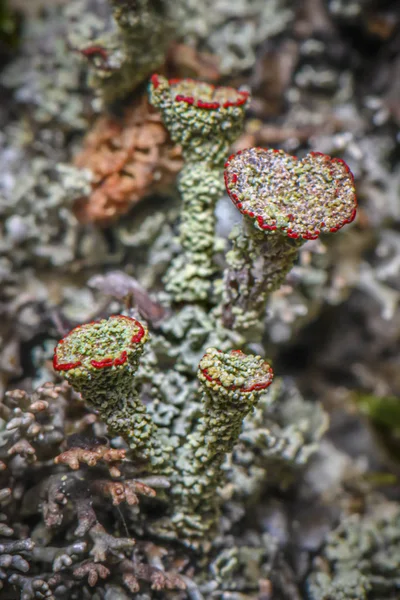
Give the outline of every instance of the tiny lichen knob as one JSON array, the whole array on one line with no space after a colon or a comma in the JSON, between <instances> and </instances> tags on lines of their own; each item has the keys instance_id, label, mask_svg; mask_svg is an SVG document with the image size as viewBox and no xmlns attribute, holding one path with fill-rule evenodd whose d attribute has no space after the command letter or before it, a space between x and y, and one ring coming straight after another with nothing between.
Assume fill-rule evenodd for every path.
<instances>
[{"instance_id":1,"label":"tiny lichen knob","mask_svg":"<svg viewBox=\"0 0 400 600\"><path fill-rule=\"evenodd\" d=\"M150 96L151 103L161 111L163 118L173 140L182 145L183 153L186 161L204 160L208 163L217 164L223 164L231 143L236 139L242 130L246 106L249 96L247 91L222 86L216 87L211 84L191 79L174 79L168 80L162 76L156 74L151 77Z\"/></svg>"},{"instance_id":2,"label":"tiny lichen knob","mask_svg":"<svg viewBox=\"0 0 400 600\"><path fill-rule=\"evenodd\" d=\"M82 394L83 399L95 407L112 432L122 436L133 450L141 457L146 459L151 458L154 464L158 464L162 461L160 448L156 438L156 429L134 386L134 375L138 367L148 334L144 326L136 319L120 315L114 315L109 318L81 325L75 328L62 339L55 348L53 363L54 367L71 385L74 389Z\"/></svg>"}]
</instances>

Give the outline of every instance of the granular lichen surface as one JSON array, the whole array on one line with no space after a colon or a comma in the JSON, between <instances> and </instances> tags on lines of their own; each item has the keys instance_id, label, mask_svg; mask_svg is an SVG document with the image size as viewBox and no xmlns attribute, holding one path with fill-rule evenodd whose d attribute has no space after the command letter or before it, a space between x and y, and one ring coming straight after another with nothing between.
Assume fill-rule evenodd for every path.
<instances>
[{"instance_id":1,"label":"granular lichen surface","mask_svg":"<svg viewBox=\"0 0 400 600\"><path fill-rule=\"evenodd\" d=\"M108 319L79 326L69 333L59 344L55 353L54 363L55 369L61 371L80 366L84 368L103 368L122 365L127 361L129 356L135 350L135 345L144 341L145 331L143 327L136 319L120 316L115 316Z\"/></svg>"},{"instance_id":2,"label":"granular lichen surface","mask_svg":"<svg viewBox=\"0 0 400 600\"><path fill-rule=\"evenodd\" d=\"M315 239L322 233L335 232L355 219L356 211L356 203L354 179L347 165L340 159L330 157L321 153L311 153L301 160L280 150L268 150L260 148L251 148L233 155L226 163L225 180L228 193L238 209L244 214L255 220L260 229L266 231L280 231L292 238Z\"/></svg>"}]
</instances>

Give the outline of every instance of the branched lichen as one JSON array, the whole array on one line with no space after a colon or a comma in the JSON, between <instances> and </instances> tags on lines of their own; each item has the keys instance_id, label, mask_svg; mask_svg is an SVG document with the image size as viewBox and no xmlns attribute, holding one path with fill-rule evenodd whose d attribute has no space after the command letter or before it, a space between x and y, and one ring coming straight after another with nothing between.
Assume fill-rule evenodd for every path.
<instances>
[{"instance_id":1,"label":"branched lichen","mask_svg":"<svg viewBox=\"0 0 400 600\"><path fill-rule=\"evenodd\" d=\"M367 514L362 516L357 514L345 517L336 529L328 535L321 557L316 558L313 570L307 581L308 596L310 600L377 600L382 598L393 600L397 597L400 584L398 569L400 558L400 515L398 507L382 502Z\"/></svg>"},{"instance_id":2,"label":"branched lichen","mask_svg":"<svg viewBox=\"0 0 400 600\"><path fill-rule=\"evenodd\" d=\"M318 403L305 400L292 381L276 379L269 394L263 394L253 412L245 419L239 441L234 450L231 459L225 466L229 480L230 494L236 498L256 498L267 482L271 485L278 484L284 486L288 484L299 469L305 466L312 455L317 452L321 438L327 430L329 423L328 415Z\"/></svg>"},{"instance_id":3,"label":"branched lichen","mask_svg":"<svg viewBox=\"0 0 400 600\"><path fill-rule=\"evenodd\" d=\"M26 107L26 113L35 131L39 123L49 136L49 127L58 129L58 134L63 140L63 133L84 129L87 124L87 119L91 111L89 106L88 95L89 91L84 83L84 72L80 60L68 47L66 38L67 32L67 22L64 10L61 6L47 5L40 18L25 18L18 55L6 68L1 77L2 84L13 91L16 103ZM57 147L57 142L55 138L54 142ZM39 136L43 133L39 130Z\"/></svg>"},{"instance_id":4,"label":"branched lichen","mask_svg":"<svg viewBox=\"0 0 400 600\"><path fill-rule=\"evenodd\" d=\"M229 2L222 0L204 0L200 3L195 0L179 0L174 4L179 19L181 35L186 42L217 55L221 61L220 68L223 75L230 75L253 68L256 61L257 52L261 45L283 32L293 19L295 4L290 0L233 0Z\"/></svg>"},{"instance_id":5,"label":"branched lichen","mask_svg":"<svg viewBox=\"0 0 400 600\"><path fill-rule=\"evenodd\" d=\"M71 210L73 203L79 198L89 193L91 176L89 171L79 169L70 165L56 162L43 158L36 158L29 166L24 168L17 179L11 192L3 200L2 212L4 213L4 246L9 249L12 260L16 265L24 265L35 260L47 265L65 265L77 258L76 240L79 236L79 225ZM62 238L63 248L58 247Z\"/></svg>"}]
</instances>

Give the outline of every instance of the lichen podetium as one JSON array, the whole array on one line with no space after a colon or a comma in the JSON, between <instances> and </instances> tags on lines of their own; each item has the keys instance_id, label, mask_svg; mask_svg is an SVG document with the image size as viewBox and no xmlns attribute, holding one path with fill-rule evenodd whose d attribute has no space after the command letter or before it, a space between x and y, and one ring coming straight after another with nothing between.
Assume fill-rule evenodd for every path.
<instances>
[{"instance_id":1,"label":"lichen podetium","mask_svg":"<svg viewBox=\"0 0 400 600\"><path fill-rule=\"evenodd\" d=\"M251 338L258 337L262 333L266 305L269 295L281 285L297 257L300 246L308 240L317 239L321 233L334 233L355 219L357 206L353 176L344 161L314 151L301 160L280 150L251 148L232 155L226 163L224 173L226 188L232 201L244 216L242 229L235 234L232 250L227 255L227 267L224 278L223 298L217 312L225 327L232 328Z\"/></svg>"},{"instance_id":2,"label":"lichen podetium","mask_svg":"<svg viewBox=\"0 0 400 600\"><path fill-rule=\"evenodd\" d=\"M88 63L88 78L90 86L99 93L104 104L110 106L127 98L152 72L163 64L167 50L173 39L176 25L172 11L168 11L168 3L164 0L134 0L112 0L108 2L96 0L90 10L90 16L84 14L83 3L69 2L66 11L70 24L68 35L68 46L81 55Z\"/></svg>"},{"instance_id":3,"label":"lichen podetium","mask_svg":"<svg viewBox=\"0 0 400 600\"><path fill-rule=\"evenodd\" d=\"M80 392L85 400L96 408L111 431L125 438L130 447L140 458L149 459L156 466L164 461L157 437L157 430L133 386L133 379L148 336L147 329L136 319L120 315L114 315L109 318L81 325L75 328L56 345L53 361L54 368L69 382L76 391Z\"/></svg>"},{"instance_id":4,"label":"lichen podetium","mask_svg":"<svg viewBox=\"0 0 400 600\"><path fill-rule=\"evenodd\" d=\"M176 467L178 478L172 489L175 512L173 519L174 523L185 539L190 540L192 544L194 540L209 537L216 529L219 513L219 500L217 489L224 478L221 466L226 454L231 452L239 437L243 421L257 403L260 397L272 382L273 374L271 366L261 356L247 355L239 350L222 352L214 348L209 348L199 363L198 378L201 384L203 409L202 414L193 432L189 435L186 443L179 449Z\"/></svg>"},{"instance_id":5,"label":"lichen podetium","mask_svg":"<svg viewBox=\"0 0 400 600\"><path fill-rule=\"evenodd\" d=\"M223 165L232 142L238 137L242 130L246 105L248 100L248 92L226 87L215 87L209 84L188 79L170 80L158 75L153 75L150 88L150 99L153 105L159 108L173 141L181 145L185 162L178 184L183 202L179 235L182 252L173 261L165 277L165 286L174 301L205 302L209 299L213 275L217 274L213 259L215 244L215 205L223 193Z\"/></svg>"}]
</instances>

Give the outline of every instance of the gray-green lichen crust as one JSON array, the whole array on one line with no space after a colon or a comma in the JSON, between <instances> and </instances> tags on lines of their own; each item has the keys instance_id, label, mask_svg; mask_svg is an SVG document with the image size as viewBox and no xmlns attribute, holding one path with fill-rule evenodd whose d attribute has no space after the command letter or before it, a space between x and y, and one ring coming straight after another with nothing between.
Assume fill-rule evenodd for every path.
<instances>
[{"instance_id":1,"label":"gray-green lichen crust","mask_svg":"<svg viewBox=\"0 0 400 600\"><path fill-rule=\"evenodd\" d=\"M383 600L395 600L398 596L400 585L399 567L400 561L400 512L398 506L385 502L379 503L364 516L355 514L344 518L335 531L329 534L321 557L316 560L314 568L307 581L308 600Z\"/></svg>"},{"instance_id":2,"label":"gray-green lichen crust","mask_svg":"<svg viewBox=\"0 0 400 600\"><path fill-rule=\"evenodd\" d=\"M186 301L190 302L205 301L210 297L211 279L216 270L213 260L215 245L215 206L223 191L222 168L231 143L237 138L243 127L245 106L248 98L248 92L223 87L217 88L208 84L187 79L169 81L160 75L153 75L150 90L150 99L153 105L159 108L173 141L181 145L186 163L179 179L179 189L183 202L179 238L183 251L173 262L165 277L166 289L177 302Z\"/></svg>"}]
</instances>

